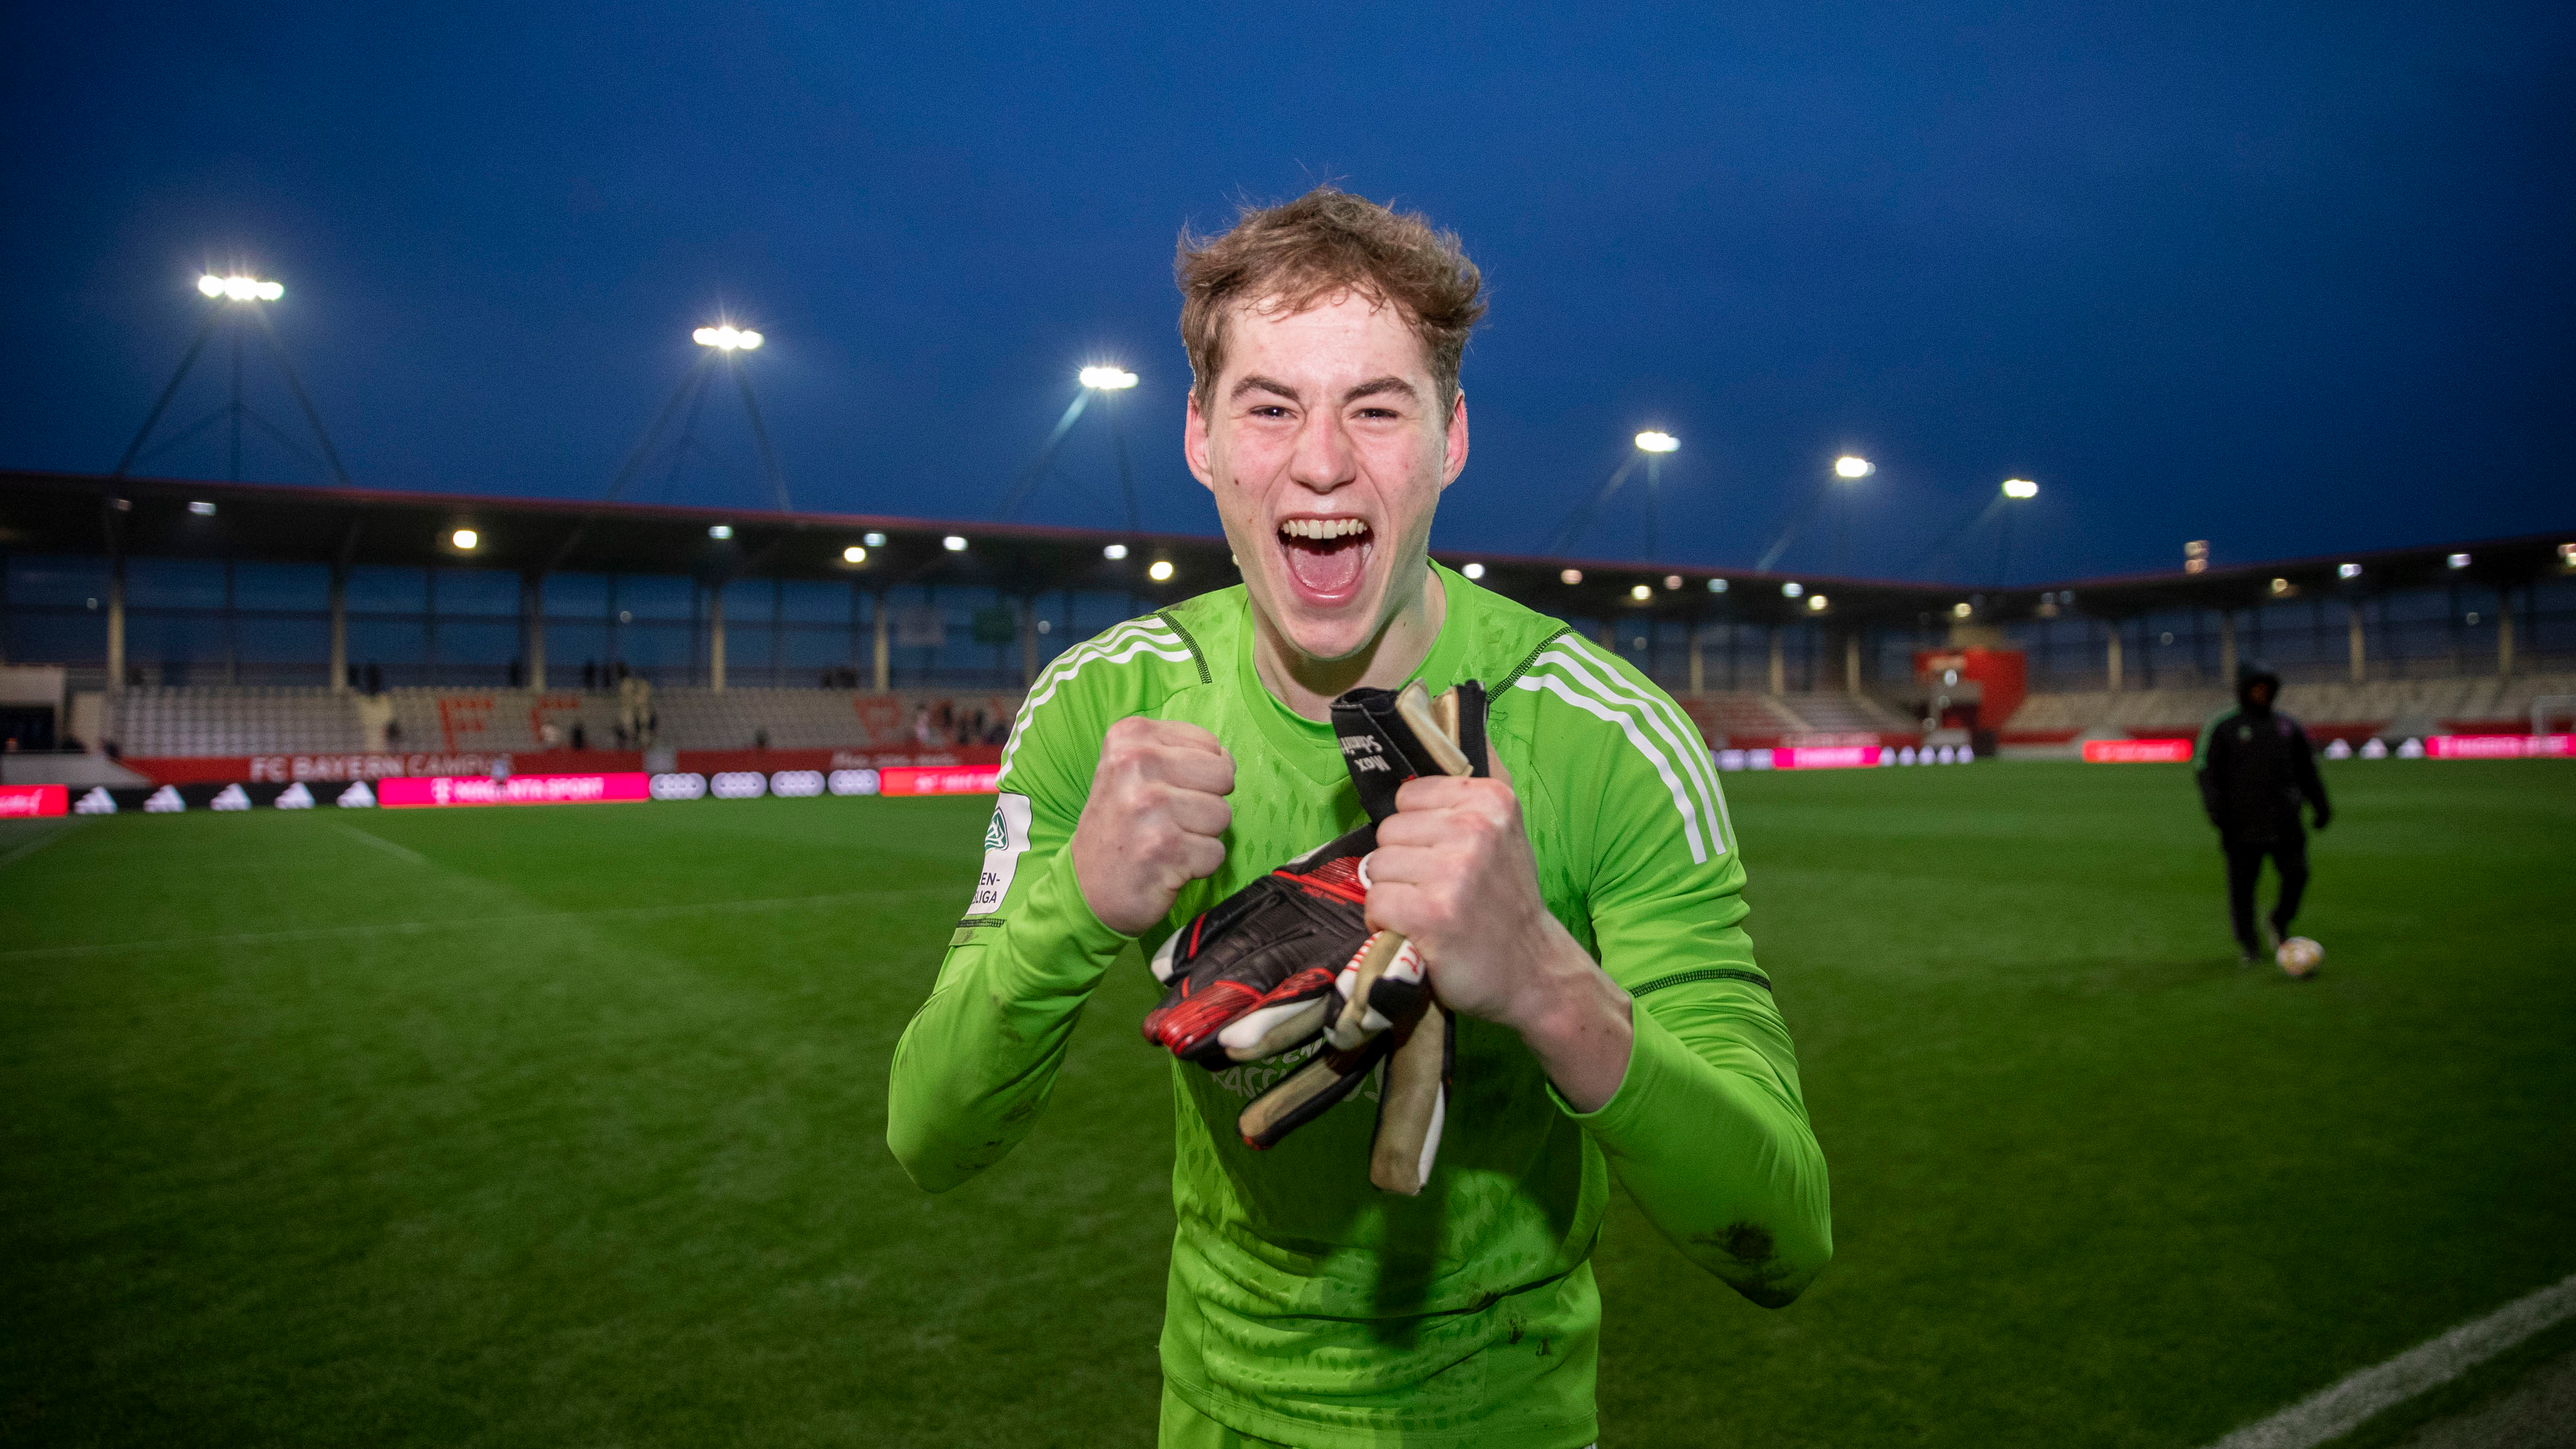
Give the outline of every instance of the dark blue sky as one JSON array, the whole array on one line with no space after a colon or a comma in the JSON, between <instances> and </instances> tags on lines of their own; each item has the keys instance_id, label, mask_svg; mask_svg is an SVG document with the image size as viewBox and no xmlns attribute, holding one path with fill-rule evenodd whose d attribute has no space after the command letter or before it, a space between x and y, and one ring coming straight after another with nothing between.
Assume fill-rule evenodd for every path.
<instances>
[{"instance_id":1,"label":"dark blue sky","mask_svg":"<svg viewBox=\"0 0 2576 1449\"><path fill-rule=\"evenodd\" d=\"M1853 498L1852 571L1899 574L2014 474L2042 482L2013 544L2018 579L2174 567L2185 539L2210 537L2222 562L2576 525L2564 461L2576 448L2576 11L2564 5L2376 7L1827 6L960 8L953 13L669 4L614 7L30 8L0 64L16 343L0 354L0 465L107 470L196 325L196 272L241 262L288 285L273 315L358 482L394 488L594 496L693 358L688 330L725 312L771 339L749 364L799 506L975 518L993 509L1067 402L1079 364L1116 359L1143 374L1124 411L1151 524L1213 533L1214 514L1177 454L1186 376L1168 271L1174 234L1328 177L1458 229L1491 282L1493 313L1466 361L1476 451L1435 539L1462 548L1531 552L1649 425L1685 440L1665 479L1663 556L1741 566L1763 553L1846 448L1881 464ZM757 506L762 497L738 405L716 397L677 491L648 475L630 496ZM1107 525L1119 519L1108 433L1094 413L1026 518ZM1632 489L1576 546L1594 556L1635 556L1642 515ZM155 456L145 471L222 476L212 437ZM320 482L313 466L255 441L250 477ZM1830 567L1836 529L1814 524L1782 566ZM1987 532L1940 571L1991 579L1997 547ZM172 411L185 424L221 403L218 365ZM282 424L295 415L254 355L253 405Z\"/></svg>"}]
</instances>

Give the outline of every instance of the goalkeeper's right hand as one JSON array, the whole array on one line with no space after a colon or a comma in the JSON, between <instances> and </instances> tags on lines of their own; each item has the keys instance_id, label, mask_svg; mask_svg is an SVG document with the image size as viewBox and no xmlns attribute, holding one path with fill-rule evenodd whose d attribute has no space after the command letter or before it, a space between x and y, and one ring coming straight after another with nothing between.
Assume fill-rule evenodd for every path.
<instances>
[{"instance_id":1,"label":"goalkeeper's right hand","mask_svg":"<svg viewBox=\"0 0 2576 1449\"><path fill-rule=\"evenodd\" d=\"M1365 921L1366 883L1361 864L1376 844L1376 827L1368 824L1272 871L1191 920L1162 944L1150 964L1167 993L1142 1024L1145 1040L1212 1069L1291 1051L1326 1033L1354 985L1356 962L1373 936ZM1375 984L1367 1001L1369 1036L1417 1013L1424 991L1420 957L1408 948Z\"/></svg>"}]
</instances>

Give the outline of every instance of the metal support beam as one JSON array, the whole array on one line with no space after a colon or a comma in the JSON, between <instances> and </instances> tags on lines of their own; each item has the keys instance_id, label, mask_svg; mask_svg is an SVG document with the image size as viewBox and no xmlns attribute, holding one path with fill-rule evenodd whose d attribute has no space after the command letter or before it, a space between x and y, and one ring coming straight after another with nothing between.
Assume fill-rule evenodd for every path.
<instances>
[{"instance_id":1,"label":"metal support beam","mask_svg":"<svg viewBox=\"0 0 2576 1449\"><path fill-rule=\"evenodd\" d=\"M2222 684L2233 690L2238 667L2238 650L2236 617L2234 609L2220 610L2221 635L2220 640L2220 674Z\"/></svg>"},{"instance_id":2,"label":"metal support beam","mask_svg":"<svg viewBox=\"0 0 2576 1449\"><path fill-rule=\"evenodd\" d=\"M872 646L872 690L881 694L890 692L890 648L889 625L886 596L881 590L876 596L873 621Z\"/></svg>"},{"instance_id":3,"label":"metal support beam","mask_svg":"<svg viewBox=\"0 0 2576 1449\"><path fill-rule=\"evenodd\" d=\"M2510 677L2514 671L2514 621L2509 589L2499 588L2497 592L2497 674L2499 678Z\"/></svg>"},{"instance_id":4,"label":"metal support beam","mask_svg":"<svg viewBox=\"0 0 2576 1449\"><path fill-rule=\"evenodd\" d=\"M526 681L530 689L541 692L548 688L544 596L544 574L532 571L523 575L523 592L526 640L525 652L527 664Z\"/></svg>"},{"instance_id":5,"label":"metal support beam","mask_svg":"<svg viewBox=\"0 0 2576 1449\"><path fill-rule=\"evenodd\" d=\"M2354 601L2348 605L2349 626L2348 639L2350 681L2355 684L2366 683L2366 639L2362 602Z\"/></svg>"},{"instance_id":6,"label":"metal support beam","mask_svg":"<svg viewBox=\"0 0 2576 1449\"><path fill-rule=\"evenodd\" d=\"M1019 613L1023 690L1033 688L1038 671L1037 621L1034 597L1021 600Z\"/></svg>"},{"instance_id":7,"label":"metal support beam","mask_svg":"<svg viewBox=\"0 0 2576 1449\"><path fill-rule=\"evenodd\" d=\"M1692 627L1689 637L1688 683L1690 695L1696 696L1704 693L1705 675L1704 650L1704 632L1699 626Z\"/></svg>"},{"instance_id":8,"label":"metal support beam","mask_svg":"<svg viewBox=\"0 0 2576 1449\"><path fill-rule=\"evenodd\" d=\"M723 692L726 687L726 637L723 584L719 582L709 590L709 645L710 687L713 692Z\"/></svg>"},{"instance_id":9,"label":"metal support beam","mask_svg":"<svg viewBox=\"0 0 2576 1449\"><path fill-rule=\"evenodd\" d=\"M1768 682L1769 692L1775 696L1785 693L1785 659L1783 635L1776 625L1769 629L1769 663Z\"/></svg>"},{"instance_id":10,"label":"metal support beam","mask_svg":"<svg viewBox=\"0 0 2576 1449\"><path fill-rule=\"evenodd\" d=\"M332 694L345 694L348 689L347 615L346 604L347 566L335 563L330 573L328 591L329 629L329 689Z\"/></svg>"},{"instance_id":11,"label":"metal support beam","mask_svg":"<svg viewBox=\"0 0 2576 1449\"><path fill-rule=\"evenodd\" d=\"M127 673L125 612L125 592L126 574L125 561L121 553L111 559L107 601L106 642L108 680L107 687L111 700L120 699Z\"/></svg>"},{"instance_id":12,"label":"metal support beam","mask_svg":"<svg viewBox=\"0 0 2576 1449\"><path fill-rule=\"evenodd\" d=\"M1856 627L1845 634L1844 669L1846 693L1856 696L1861 693L1861 666L1862 654L1859 631Z\"/></svg>"},{"instance_id":13,"label":"metal support beam","mask_svg":"<svg viewBox=\"0 0 2576 1449\"><path fill-rule=\"evenodd\" d=\"M2107 687L2110 692L2117 693L2123 690L2123 644L2119 621L2112 621L2108 630L2106 650Z\"/></svg>"}]
</instances>

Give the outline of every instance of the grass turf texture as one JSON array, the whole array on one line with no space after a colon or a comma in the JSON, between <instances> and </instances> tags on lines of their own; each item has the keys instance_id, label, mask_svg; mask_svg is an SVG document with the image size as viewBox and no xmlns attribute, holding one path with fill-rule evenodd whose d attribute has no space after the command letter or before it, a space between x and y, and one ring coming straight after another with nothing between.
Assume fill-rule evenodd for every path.
<instances>
[{"instance_id":1,"label":"grass turf texture","mask_svg":"<svg viewBox=\"0 0 2576 1449\"><path fill-rule=\"evenodd\" d=\"M886 1062L970 888L987 800L823 800L465 811L258 813L44 823L0 833L0 1344L0 1441L1025 1445L1151 1442L1172 1146L1163 1064L1132 1033L1152 994L1141 965L1115 972L1086 1019L1046 1121L1014 1157L944 1198L913 1190L881 1146ZM1604 1444L2196 1445L2576 1269L2574 958L2562 927L2576 770L2560 763L2329 766L2339 809L2301 925L2330 951L2316 982L2233 965L2216 851L2178 768L2025 765L1729 778L1761 951L1800 1044L1809 1102L1834 1170L1838 1261L1804 1301L1771 1314L1686 1267L1621 1198L1602 1240Z\"/></svg>"}]
</instances>

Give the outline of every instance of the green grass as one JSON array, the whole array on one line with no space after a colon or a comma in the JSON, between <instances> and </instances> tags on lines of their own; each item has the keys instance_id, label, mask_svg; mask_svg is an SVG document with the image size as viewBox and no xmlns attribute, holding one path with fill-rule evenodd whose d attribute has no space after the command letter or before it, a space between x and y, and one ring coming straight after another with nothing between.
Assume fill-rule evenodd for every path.
<instances>
[{"instance_id":1,"label":"green grass","mask_svg":"<svg viewBox=\"0 0 2576 1449\"><path fill-rule=\"evenodd\" d=\"M1072 1445L1151 1442L1172 1145L1163 1065L1131 1035L1150 994L1141 967L1115 973L1086 1019L1047 1121L1013 1158L943 1198L913 1190L881 1145L886 1061L967 895L989 804L974 800L781 801L478 811L201 814L12 827L0 852L0 1443ZM1809 1101L1834 1171L1838 1262L1800 1304L1766 1313L1695 1272L1620 1201L1603 1241L1605 1445L2196 1445L2576 1268L2576 956L2563 927L2576 770L2559 763L2351 763L2328 775L2340 806L2301 927L2330 948L2317 982L2234 967L2213 847L2180 770L2036 765L1730 778L1761 950L1800 1046Z\"/></svg>"}]
</instances>

